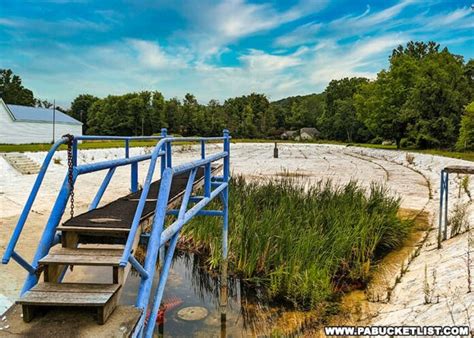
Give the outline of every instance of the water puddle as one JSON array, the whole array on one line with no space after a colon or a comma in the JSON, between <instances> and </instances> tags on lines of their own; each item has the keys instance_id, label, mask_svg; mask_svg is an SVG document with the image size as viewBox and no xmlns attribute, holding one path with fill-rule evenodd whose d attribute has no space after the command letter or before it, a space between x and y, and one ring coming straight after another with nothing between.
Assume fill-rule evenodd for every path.
<instances>
[{"instance_id":1,"label":"water puddle","mask_svg":"<svg viewBox=\"0 0 474 338\"><path fill-rule=\"evenodd\" d=\"M407 266L407 261L414 257L416 250L422 243L429 225L428 214L413 210L402 210L400 217L415 219L415 227L403 247L387 255L374 270L371 281L365 290L356 290L349 292L340 299L340 303L327 305L335 307L309 311L297 310L279 303L271 303L265 297L265 291L236 278L228 278L228 301L226 317L222 322L219 300L220 286L219 274L210 274L197 254L181 252L176 252L165 289L162 303L164 311L160 312L155 329L156 336L177 337L189 336L206 337L277 336L322 336L321 328L323 323L335 325L368 323L378 307L385 302L390 290L396 283L397 278ZM101 267L76 267L73 274L67 274L65 281L105 283L111 283L111 271ZM129 275L123 288L120 303L127 305L135 304L140 281L138 274L132 271ZM158 283L158 275L154 278L152 295Z\"/></svg>"},{"instance_id":2,"label":"water puddle","mask_svg":"<svg viewBox=\"0 0 474 338\"><path fill-rule=\"evenodd\" d=\"M214 337L218 336L227 337L233 337L278 334L290 335L299 333L310 324L312 312L293 311L275 304L271 304L264 300L263 291L253 288L248 288L245 283L236 278L228 278L228 291L229 295L227 308L226 319L222 321L219 301L220 277L209 274L203 267L197 255L186 253L180 253L175 256L166 286L162 303L165 309L163 316L159 316L154 332L159 336L164 335L168 337L197 336ZM128 278L121 299L122 304L134 304L140 279L138 275L132 272ZM159 278L155 277L153 289L157 284Z\"/></svg>"}]
</instances>

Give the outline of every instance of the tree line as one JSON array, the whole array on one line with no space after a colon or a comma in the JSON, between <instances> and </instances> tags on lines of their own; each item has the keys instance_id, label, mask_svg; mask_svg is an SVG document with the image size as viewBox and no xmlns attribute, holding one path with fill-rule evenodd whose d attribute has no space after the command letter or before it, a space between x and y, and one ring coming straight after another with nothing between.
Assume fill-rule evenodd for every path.
<instances>
[{"instance_id":1,"label":"tree line","mask_svg":"<svg viewBox=\"0 0 474 338\"><path fill-rule=\"evenodd\" d=\"M222 103L214 99L205 104L200 104L194 95L188 93L182 100L175 98L166 99L159 91L145 91L99 98L89 94L82 94L74 99L67 113L84 123L84 133L106 135L147 135L159 133L162 127L168 128L170 133L186 136L197 135L208 136L220 134L224 128L229 129L235 138L277 138L286 130L296 130L303 127L316 127L323 139L347 142L364 142L380 143L385 140L392 140L398 147L464 149L474 150L474 60L464 61L462 56L452 54L447 48L440 49L439 43L410 42L395 49L389 57L389 67L379 72L374 80L356 77L331 81L322 93L290 97L270 103L265 94L256 93L228 99ZM2 78L0 82L0 94L7 103L27 97L28 105L38 105L38 101L30 100L34 96L20 90L10 91L5 95L5 82Z\"/></svg>"}]
</instances>

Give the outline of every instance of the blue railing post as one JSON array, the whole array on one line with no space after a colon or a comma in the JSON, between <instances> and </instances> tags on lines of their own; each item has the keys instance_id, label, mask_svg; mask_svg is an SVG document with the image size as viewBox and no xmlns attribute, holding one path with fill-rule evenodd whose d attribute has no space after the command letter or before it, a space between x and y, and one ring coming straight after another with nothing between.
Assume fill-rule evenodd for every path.
<instances>
[{"instance_id":1,"label":"blue railing post","mask_svg":"<svg viewBox=\"0 0 474 338\"><path fill-rule=\"evenodd\" d=\"M22 231L38 192L40 188L47 170L56 150L63 144L67 143L67 138L63 137L55 143L49 151L44 160L29 196L18 221L11 238L5 251L2 261L3 264L7 264L11 257Z\"/></svg>"},{"instance_id":2,"label":"blue railing post","mask_svg":"<svg viewBox=\"0 0 474 338\"><path fill-rule=\"evenodd\" d=\"M442 247L441 243L443 238L443 209L444 189L444 170L441 171L440 180L440 195L439 216L438 239L438 250Z\"/></svg>"},{"instance_id":3,"label":"blue railing post","mask_svg":"<svg viewBox=\"0 0 474 338\"><path fill-rule=\"evenodd\" d=\"M104 178L104 179L90 206L88 210L90 211L97 208L98 205L115 171L116 167L113 167L109 169L109 170Z\"/></svg>"},{"instance_id":4,"label":"blue railing post","mask_svg":"<svg viewBox=\"0 0 474 338\"><path fill-rule=\"evenodd\" d=\"M205 153L206 155L205 146L206 145L205 140L201 140L201 159L205 159Z\"/></svg>"},{"instance_id":5,"label":"blue railing post","mask_svg":"<svg viewBox=\"0 0 474 338\"><path fill-rule=\"evenodd\" d=\"M448 218L448 207L449 187L449 174L446 170L445 172L445 177L444 182L445 186L444 191L444 217L444 232L443 237L445 241L447 238Z\"/></svg>"},{"instance_id":6,"label":"blue railing post","mask_svg":"<svg viewBox=\"0 0 474 338\"><path fill-rule=\"evenodd\" d=\"M161 245L160 240L163 229L172 181L173 173L171 169L167 168L164 173L161 181L158 195L158 199L155 210L155 214L152 226L150 237L148 243L148 247L144 267L148 274L149 278L141 280L137 298L136 306L143 309L146 312L152 285L156 264L159 249Z\"/></svg>"},{"instance_id":7,"label":"blue railing post","mask_svg":"<svg viewBox=\"0 0 474 338\"><path fill-rule=\"evenodd\" d=\"M56 233L56 228L59 223L64 212L70 195L70 187L67 174L66 176L61 189L59 193L41 238L36 252L31 265L37 270L39 260L47 255L52 244ZM22 289L21 294L22 295L34 286L38 281L38 277L36 273L29 273ZM77 175L76 169L74 170L72 184L74 185Z\"/></svg>"},{"instance_id":8,"label":"blue railing post","mask_svg":"<svg viewBox=\"0 0 474 338\"><path fill-rule=\"evenodd\" d=\"M129 141L127 138L125 141L125 158L129 158Z\"/></svg>"},{"instance_id":9,"label":"blue railing post","mask_svg":"<svg viewBox=\"0 0 474 338\"><path fill-rule=\"evenodd\" d=\"M224 159L224 166L223 171L224 175L224 182L228 181L230 177L230 135L229 130L225 129L223 131L224 140L223 143L224 151L227 152L227 156Z\"/></svg>"},{"instance_id":10,"label":"blue railing post","mask_svg":"<svg viewBox=\"0 0 474 338\"><path fill-rule=\"evenodd\" d=\"M160 160L161 162L161 176L162 178L165 168L166 168L167 156L165 155L166 156L162 156ZM166 128L162 128L161 131L161 135L163 139L167 137L167 130ZM167 147L166 143L162 145L162 150L166 152Z\"/></svg>"},{"instance_id":11,"label":"blue railing post","mask_svg":"<svg viewBox=\"0 0 474 338\"><path fill-rule=\"evenodd\" d=\"M138 163L134 162L135 163L131 163L131 180L130 191L134 193L138 191ZM130 157L130 143L129 139L125 139L125 157L128 158Z\"/></svg>"},{"instance_id":12,"label":"blue railing post","mask_svg":"<svg viewBox=\"0 0 474 338\"><path fill-rule=\"evenodd\" d=\"M172 147L171 142L166 142L166 167L168 168L172 168Z\"/></svg>"},{"instance_id":13,"label":"blue railing post","mask_svg":"<svg viewBox=\"0 0 474 338\"><path fill-rule=\"evenodd\" d=\"M221 321L225 323L226 319L228 291L227 286L228 255L228 207L229 193L230 167L230 136L228 130L224 129L223 133L224 139L224 150L227 154L224 158L223 181L227 184L221 195L223 206L223 218L222 241L222 261L221 266L220 289L220 299Z\"/></svg>"}]
</instances>

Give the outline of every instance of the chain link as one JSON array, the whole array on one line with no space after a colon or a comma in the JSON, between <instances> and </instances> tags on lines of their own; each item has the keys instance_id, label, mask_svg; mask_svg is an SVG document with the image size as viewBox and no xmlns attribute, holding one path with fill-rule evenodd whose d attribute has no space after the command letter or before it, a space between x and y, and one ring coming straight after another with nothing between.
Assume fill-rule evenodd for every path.
<instances>
[{"instance_id":1,"label":"chain link","mask_svg":"<svg viewBox=\"0 0 474 338\"><path fill-rule=\"evenodd\" d=\"M68 180L70 192L70 217L73 218L74 216L74 193L73 172L73 146L72 148L74 136L73 135L67 134L68 135L63 135L69 139L67 144L68 146L67 151L68 173Z\"/></svg>"}]
</instances>

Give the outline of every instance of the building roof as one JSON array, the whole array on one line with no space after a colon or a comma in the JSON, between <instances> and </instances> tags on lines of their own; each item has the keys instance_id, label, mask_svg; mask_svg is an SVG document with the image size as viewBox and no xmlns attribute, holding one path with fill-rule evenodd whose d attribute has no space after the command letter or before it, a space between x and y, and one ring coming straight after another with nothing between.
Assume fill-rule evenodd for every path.
<instances>
[{"instance_id":1,"label":"building roof","mask_svg":"<svg viewBox=\"0 0 474 338\"><path fill-rule=\"evenodd\" d=\"M53 109L42 108L17 105L9 104L5 104L9 113L12 117L14 121L21 122L32 122L49 123L53 123ZM63 124L67 124L82 125L82 123L68 115L63 113L56 109L54 113L55 117L55 123Z\"/></svg>"},{"instance_id":2,"label":"building roof","mask_svg":"<svg viewBox=\"0 0 474 338\"><path fill-rule=\"evenodd\" d=\"M319 134L319 131L315 128L301 128L300 131L300 133L306 133L310 135L314 135Z\"/></svg>"}]
</instances>

